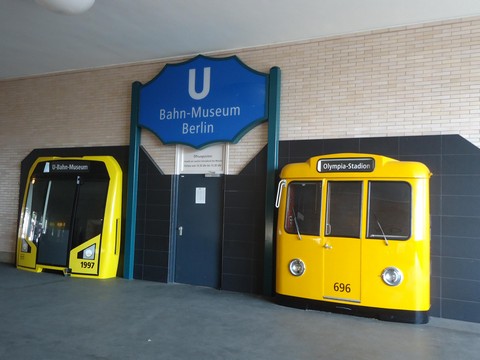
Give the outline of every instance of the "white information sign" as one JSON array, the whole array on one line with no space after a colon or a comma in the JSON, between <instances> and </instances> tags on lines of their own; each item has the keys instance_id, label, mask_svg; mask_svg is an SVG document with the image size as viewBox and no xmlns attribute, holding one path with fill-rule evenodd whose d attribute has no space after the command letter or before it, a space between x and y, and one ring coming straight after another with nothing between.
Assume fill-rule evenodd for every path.
<instances>
[{"instance_id":1,"label":"white information sign","mask_svg":"<svg viewBox=\"0 0 480 360\"><path fill-rule=\"evenodd\" d=\"M205 204L206 202L206 188L204 187L198 187L196 188L195 197L195 204Z\"/></svg>"},{"instance_id":2,"label":"white information sign","mask_svg":"<svg viewBox=\"0 0 480 360\"><path fill-rule=\"evenodd\" d=\"M226 144L215 144L200 150L185 146L178 145L177 148L176 171L177 174L224 174L226 171L225 160L227 156L226 153Z\"/></svg>"}]
</instances>

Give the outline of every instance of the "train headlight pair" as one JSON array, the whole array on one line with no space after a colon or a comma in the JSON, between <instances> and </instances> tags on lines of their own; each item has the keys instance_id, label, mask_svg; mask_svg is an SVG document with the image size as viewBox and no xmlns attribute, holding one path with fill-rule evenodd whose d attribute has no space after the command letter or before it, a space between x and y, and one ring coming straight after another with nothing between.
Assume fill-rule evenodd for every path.
<instances>
[{"instance_id":1,"label":"train headlight pair","mask_svg":"<svg viewBox=\"0 0 480 360\"><path fill-rule=\"evenodd\" d=\"M400 284L403 280L403 274L400 269L399 269L395 267L388 267L383 270L382 275L382 279L387 285L392 286L396 286Z\"/></svg>"},{"instance_id":2,"label":"train headlight pair","mask_svg":"<svg viewBox=\"0 0 480 360\"><path fill-rule=\"evenodd\" d=\"M294 259L290 261L289 266L289 270L292 275L297 276L301 276L305 271L305 265L303 261L299 259Z\"/></svg>"},{"instance_id":3,"label":"train headlight pair","mask_svg":"<svg viewBox=\"0 0 480 360\"><path fill-rule=\"evenodd\" d=\"M396 286L400 284L403 280L403 274L399 268L393 267L388 267L383 270L382 275L382 279L387 285L392 286ZM305 266L304 262L300 259L292 259L289 264L289 270L292 275L297 276L301 276L305 271Z\"/></svg>"}]
</instances>

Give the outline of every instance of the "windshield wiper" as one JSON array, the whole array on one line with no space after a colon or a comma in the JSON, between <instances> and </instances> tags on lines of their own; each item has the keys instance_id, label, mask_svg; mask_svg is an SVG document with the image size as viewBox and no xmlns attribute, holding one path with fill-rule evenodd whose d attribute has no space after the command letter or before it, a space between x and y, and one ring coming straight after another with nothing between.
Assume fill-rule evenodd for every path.
<instances>
[{"instance_id":1,"label":"windshield wiper","mask_svg":"<svg viewBox=\"0 0 480 360\"><path fill-rule=\"evenodd\" d=\"M376 215L374 214L377 224L379 227L382 233L386 246L390 245L389 244L389 243L386 236L384 231Z\"/></svg>"},{"instance_id":2,"label":"windshield wiper","mask_svg":"<svg viewBox=\"0 0 480 360\"><path fill-rule=\"evenodd\" d=\"M298 223L296 214L293 205L292 207L292 211L295 225L297 233L297 235L299 239L299 240L303 240L302 239L300 232Z\"/></svg>"}]
</instances>

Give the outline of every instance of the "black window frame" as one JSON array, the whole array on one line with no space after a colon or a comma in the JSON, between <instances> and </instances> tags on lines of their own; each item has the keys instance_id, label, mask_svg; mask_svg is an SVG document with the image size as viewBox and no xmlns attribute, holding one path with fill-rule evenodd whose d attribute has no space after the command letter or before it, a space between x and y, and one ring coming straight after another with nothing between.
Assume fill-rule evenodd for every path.
<instances>
[{"instance_id":1,"label":"black window frame","mask_svg":"<svg viewBox=\"0 0 480 360\"><path fill-rule=\"evenodd\" d=\"M413 213L413 191L412 186L408 181L394 180L368 180L368 196L366 227L366 238L371 240L406 241L410 239L412 235ZM408 234L404 232L404 233L400 235L391 233L391 229L395 229L392 225L399 225L398 221L400 217L398 213L393 216L385 216L385 212L380 213L376 212L372 214L372 184L398 184L407 185L409 192L408 216L403 218L408 220L408 226L402 226L407 229L408 229ZM393 194L399 195L399 191L389 191ZM392 223L389 219L395 219L396 224ZM372 224L378 228L373 231L372 228ZM388 199L385 201L394 202L393 200ZM396 203L401 203L400 201L396 201ZM398 228L402 231L402 227Z\"/></svg>"},{"instance_id":2,"label":"black window frame","mask_svg":"<svg viewBox=\"0 0 480 360\"><path fill-rule=\"evenodd\" d=\"M293 181L288 184L287 191L287 195L286 208L284 222L284 228L287 233L292 234L312 236L320 236L320 226L322 211L322 197L323 181ZM299 209L294 206L292 208L291 199L292 192L297 195L296 190L294 191L291 189L299 185L303 186L310 185L316 185L315 191L316 195L313 209L315 211L305 211L305 208ZM305 225L307 225L307 229L305 229Z\"/></svg>"}]
</instances>

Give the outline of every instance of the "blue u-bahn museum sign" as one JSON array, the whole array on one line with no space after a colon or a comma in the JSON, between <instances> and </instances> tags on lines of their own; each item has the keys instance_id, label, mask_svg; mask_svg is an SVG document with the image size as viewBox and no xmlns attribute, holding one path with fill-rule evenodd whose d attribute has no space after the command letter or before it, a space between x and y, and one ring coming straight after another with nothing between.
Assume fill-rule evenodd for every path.
<instances>
[{"instance_id":1,"label":"blue u-bahn museum sign","mask_svg":"<svg viewBox=\"0 0 480 360\"><path fill-rule=\"evenodd\" d=\"M143 85L137 81L132 84L132 91L127 199L126 213L124 278L132 279L134 266L139 157L142 128L147 128L156 134L164 144L184 144L198 149L217 142L238 142L245 133L262 122L268 120L267 158L266 167L264 269L264 293L271 296L273 280L273 252L275 177L278 165L280 90L280 68L272 67L268 74L258 72L248 67L235 56L223 58L211 58L200 55L188 61L176 64L167 64L154 79ZM174 271L169 268L169 281Z\"/></svg>"},{"instance_id":2,"label":"blue u-bahn museum sign","mask_svg":"<svg viewBox=\"0 0 480 360\"><path fill-rule=\"evenodd\" d=\"M258 72L248 67L235 56L224 58L212 58L199 55L191 60L177 64L167 64L157 76L140 88L138 122L141 127L147 128L156 134L164 144L185 144L199 149L213 142L236 142L252 128L267 119L267 100L268 74Z\"/></svg>"}]
</instances>

